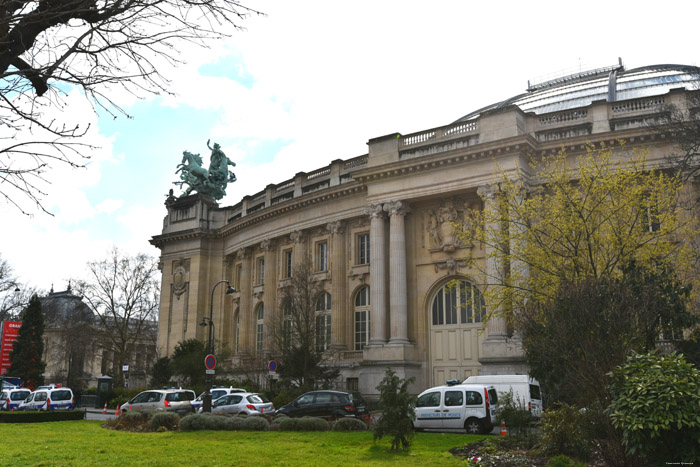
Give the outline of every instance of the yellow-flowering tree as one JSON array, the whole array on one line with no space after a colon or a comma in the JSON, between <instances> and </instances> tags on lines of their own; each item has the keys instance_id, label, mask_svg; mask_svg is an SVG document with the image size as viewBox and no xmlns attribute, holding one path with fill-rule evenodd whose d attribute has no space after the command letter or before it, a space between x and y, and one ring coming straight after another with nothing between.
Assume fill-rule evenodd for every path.
<instances>
[{"instance_id":1,"label":"yellow-flowering tree","mask_svg":"<svg viewBox=\"0 0 700 467\"><path fill-rule=\"evenodd\" d=\"M698 236L691 217L679 209L683 185L679 177L651 167L646 163L646 151L637 149L628 150L621 141L615 151L611 146L589 147L585 153L576 157L568 157L564 148L556 155L531 160L529 180L503 172L499 183L493 186L484 210L473 215L472 230L461 230L462 240L480 242L486 248L487 258L485 265L474 262L474 266L482 271L491 316L496 312L510 317L528 301L543 302L552 301L563 283L575 283L592 278L619 277L624 267L633 262L651 270L672 270L684 281L690 280L696 256L691 243L685 240Z\"/></svg>"}]
</instances>

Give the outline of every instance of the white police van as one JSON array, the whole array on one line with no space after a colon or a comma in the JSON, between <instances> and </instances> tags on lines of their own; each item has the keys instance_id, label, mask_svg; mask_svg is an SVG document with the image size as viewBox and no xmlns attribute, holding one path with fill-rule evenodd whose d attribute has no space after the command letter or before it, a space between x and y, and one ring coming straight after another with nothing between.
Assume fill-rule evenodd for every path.
<instances>
[{"instance_id":1,"label":"white police van","mask_svg":"<svg viewBox=\"0 0 700 467\"><path fill-rule=\"evenodd\" d=\"M22 410L38 410L43 411L66 410L71 410L75 408L74 396L70 388L59 387L55 385L41 386L35 391L25 401L22 405Z\"/></svg>"},{"instance_id":2,"label":"white police van","mask_svg":"<svg viewBox=\"0 0 700 467\"><path fill-rule=\"evenodd\" d=\"M494 386L501 395L505 393L511 392L516 403L530 411L533 417L537 418L541 417L543 407L540 384L537 380L527 375L482 375L478 376L471 376L464 380L462 384L481 384Z\"/></svg>"},{"instance_id":3,"label":"white police van","mask_svg":"<svg viewBox=\"0 0 700 467\"><path fill-rule=\"evenodd\" d=\"M472 384L461 384L458 380L448 381L447 385L431 388L418 395L415 410L414 429L418 431L425 430L437 430L442 431L465 430L470 434L487 434L493 429L497 413L498 398L496 389L492 386Z\"/></svg>"},{"instance_id":4,"label":"white police van","mask_svg":"<svg viewBox=\"0 0 700 467\"><path fill-rule=\"evenodd\" d=\"M31 390L24 388L11 386L9 387L4 387L0 395L0 410L17 410L22 401L23 401L31 394Z\"/></svg>"}]
</instances>

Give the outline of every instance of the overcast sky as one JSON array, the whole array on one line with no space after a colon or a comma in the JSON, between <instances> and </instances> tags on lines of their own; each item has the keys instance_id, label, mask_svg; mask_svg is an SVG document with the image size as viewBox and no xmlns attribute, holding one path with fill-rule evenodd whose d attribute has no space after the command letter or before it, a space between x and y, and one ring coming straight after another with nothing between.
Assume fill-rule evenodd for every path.
<instances>
[{"instance_id":1,"label":"overcast sky","mask_svg":"<svg viewBox=\"0 0 700 467\"><path fill-rule=\"evenodd\" d=\"M627 68L662 63L698 65L697 26L700 4L694 1L653 3L596 1L580 2L353 1L241 1L267 14L244 20L245 31L233 32L230 39L214 43L210 49L186 48L181 55L187 64L164 72L172 81L173 97L149 97L139 100L119 96L120 102L134 118L96 116L78 94L69 97L68 115L92 124L89 140L101 146L85 170L52 169L46 205L55 217L37 212L30 218L1 203L0 255L8 260L21 280L43 289L64 290L69 279L83 276L87 261L105 257L113 244L131 253L160 254L148 241L162 230L165 195L178 178L174 173L185 149L202 155L208 165L207 139L217 142L235 163L238 181L228 187L222 206L236 204L242 197L293 177L296 172L317 169L336 159L346 159L367 153L367 140L394 132L405 134L450 123L473 110L524 92L528 83L584 69L614 65L620 56Z\"/></svg>"}]
</instances>

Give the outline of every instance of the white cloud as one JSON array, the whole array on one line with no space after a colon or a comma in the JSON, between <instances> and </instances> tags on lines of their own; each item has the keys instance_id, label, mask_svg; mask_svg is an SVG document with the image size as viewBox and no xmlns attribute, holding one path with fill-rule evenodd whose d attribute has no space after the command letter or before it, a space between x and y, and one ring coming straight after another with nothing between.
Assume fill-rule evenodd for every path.
<instances>
[{"instance_id":1,"label":"white cloud","mask_svg":"<svg viewBox=\"0 0 700 467\"><path fill-rule=\"evenodd\" d=\"M113 199L109 198L106 199L95 207L97 213L112 213L116 211L122 207L124 203L124 199Z\"/></svg>"}]
</instances>

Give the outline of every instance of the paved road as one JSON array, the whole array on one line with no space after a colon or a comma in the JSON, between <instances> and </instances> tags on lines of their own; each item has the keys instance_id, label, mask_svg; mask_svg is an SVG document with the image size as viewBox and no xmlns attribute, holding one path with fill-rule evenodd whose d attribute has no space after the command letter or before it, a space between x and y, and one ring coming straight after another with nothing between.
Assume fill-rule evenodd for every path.
<instances>
[{"instance_id":1,"label":"paved road","mask_svg":"<svg viewBox=\"0 0 700 467\"><path fill-rule=\"evenodd\" d=\"M103 414L101 410L97 409L86 409L86 420L101 420L105 421L110 420L116 418L115 411L110 409L107 414Z\"/></svg>"}]
</instances>

